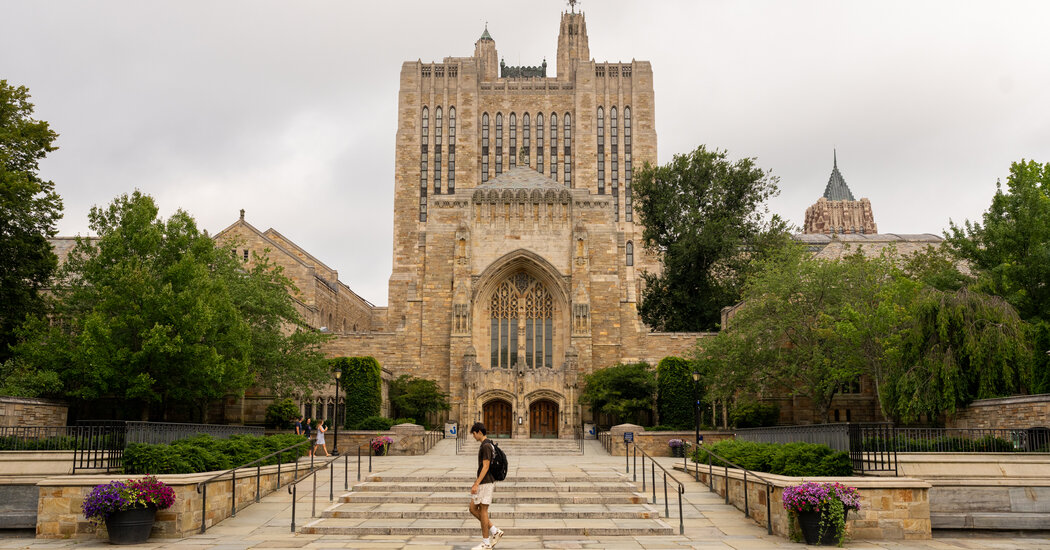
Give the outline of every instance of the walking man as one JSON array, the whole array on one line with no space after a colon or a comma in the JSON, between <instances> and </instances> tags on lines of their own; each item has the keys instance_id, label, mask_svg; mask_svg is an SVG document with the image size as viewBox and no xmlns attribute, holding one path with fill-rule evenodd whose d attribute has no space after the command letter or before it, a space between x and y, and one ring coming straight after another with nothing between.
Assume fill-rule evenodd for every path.
<instances>
[{"instance_id":1,"label":"walking man","mask_svg":"<svg viewBox=\"0 0 1050 550\"><path fill-rule=\"evenodd\" d=\"M479 449L477 477L471 489L471 500L469 510L472 515L479 520L482 533L482 543L471 550L491 550L500 540L505 533L490 522L488 510L492 500L494 485L494 479L489 470L495 453L493 442L486 437L487 430L482 422L475 422L470 429L471 436L481 444Z\"/></svg>"}]
</instances>

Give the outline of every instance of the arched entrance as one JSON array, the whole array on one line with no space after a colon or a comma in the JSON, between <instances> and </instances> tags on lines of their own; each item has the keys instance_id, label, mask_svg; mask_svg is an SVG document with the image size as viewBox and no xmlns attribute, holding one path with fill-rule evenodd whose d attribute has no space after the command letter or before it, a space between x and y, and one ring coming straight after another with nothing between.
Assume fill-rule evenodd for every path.
<instances>
[{"instance_id":1,"label":"arched entrance","mask_svg":"<svg viewBox=\"0 0 1050 550\"><path fill-rule=\"evenodd\" d=\"M559 409L557 404L550 400L543 399L533 402L530 406L530 438L558 438L558 415Z\"/></svg>"},{"instance_id":2,"label":"arched entrance","mask_svg":"<svg viewBox=\"0 0 1050 550\"><path fill-rule=\"evenodd\" d=\"M512 433L513 427L512 408L510 403L501 399L495 399L488 402L483 405L483 423L485 424L489 437L510 438Z\"/></svg>"}]
</instances>

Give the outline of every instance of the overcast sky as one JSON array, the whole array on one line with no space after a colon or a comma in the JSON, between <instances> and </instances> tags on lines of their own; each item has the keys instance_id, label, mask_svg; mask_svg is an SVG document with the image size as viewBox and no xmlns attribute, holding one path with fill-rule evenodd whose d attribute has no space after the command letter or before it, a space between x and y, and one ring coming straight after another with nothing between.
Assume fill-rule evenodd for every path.
<instances>
[{"instance_id":1,"label":"overcast sky","mask_svg":"<svg viewBox=\"0 0 1050 550\"><path fill-rule=\"evenodd\" d=\"M385 304L391 265L394 149L399 71L403 60L439 61L446 56L469 56L486 23L508 65L538 65L545 57L554 75L559 14L568 5L560 0L351 2L75 1L0 1L0 78L29 87L38 116L60 134L58 150L42 163L42 176L53 180L66 205L60 235L87 234L87 210L137 188L156 197L166 217L178 207L189 212L212 234L233 223L242 207L256 228L274 228L338 271L342 280L377 306ZM950 220L979 219L1012 161L1027 158L1050 163L1050 2L792 1L588 1L580 6L587 16L591 55L598 61L651 60L654 69L659 162L703 144L728 150L731 158L753 157L780 178L781 195L769 204L772 210L800 226L806 209L824 192L836 147L841 171L856 197L869 197L881 233L940 233Z\"/></svg>"}]
</instances>

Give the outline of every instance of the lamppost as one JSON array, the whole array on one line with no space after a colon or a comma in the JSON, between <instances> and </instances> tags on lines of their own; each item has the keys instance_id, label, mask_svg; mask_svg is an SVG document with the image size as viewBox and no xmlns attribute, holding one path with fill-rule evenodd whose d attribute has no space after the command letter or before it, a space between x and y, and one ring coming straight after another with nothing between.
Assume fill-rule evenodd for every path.
<instances>
[{"instance_id":1,"label":"lamppost","mask_svg":"<svg viewBox=\"0 0 1050 550\"><path fill-rule=\"evenodd\" d=\"M693 387L694 407L695 425L695 440L697 445L699 445L700 439L700 404L698 392L698 384L700 377L700 373L696 370L692 371Z\"/></svg>"},{"instance_id":2,"label":"lamppost","mask_svg":"<svg viewBox=\"0 0 1050 550\"><path fill-rule=\"evenodd\" d=\"M339 455L338 444L339 427L340 421L338 404L339 406L340 386L341 370L337 369L334 373L335 381L335 429L333 444L333 455ZM345 411L344 413L344 419L345 417Z\"/></svg>"}]
</instances>

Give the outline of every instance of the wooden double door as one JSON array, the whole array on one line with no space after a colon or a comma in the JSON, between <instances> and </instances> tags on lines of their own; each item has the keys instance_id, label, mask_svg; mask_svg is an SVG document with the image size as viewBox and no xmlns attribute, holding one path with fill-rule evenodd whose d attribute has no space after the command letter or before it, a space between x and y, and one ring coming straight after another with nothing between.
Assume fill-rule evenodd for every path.
<instances>
[{"instance_id":1,"label":"wooden double door","mask_svg":"<svg viewBox=\"0 0 1050 550\"><path fill-rule=\"evenodd\" d=\"M558 417L559 409L557 404L552 401L544 399L536 401L530 405L530 438L558 438Z\"/></svg>"},{"instance_id":2,"label":"wooden double door","mask_svg":"<svg viewBox=\"0 0 1050 550\"><path fill-rule=\"evenodd\" d=\"M488 437L506 438L510 438L513 430L513 420L511 404L503 400L498 399L487 402L483 406L483 421L488 432Z\"/></svg>"}]
</instances>

